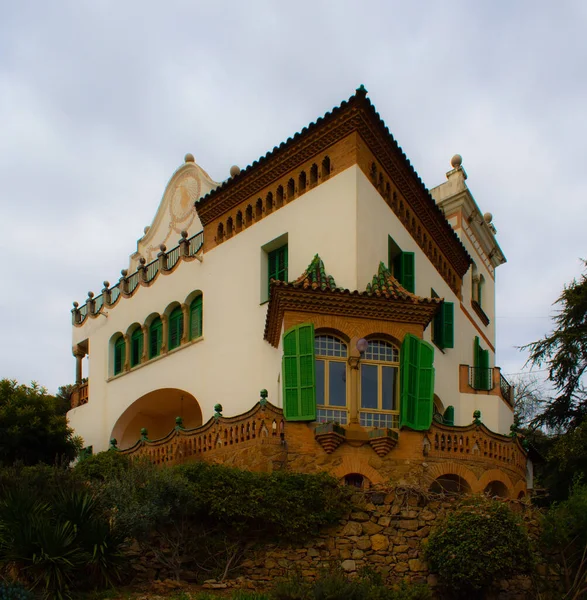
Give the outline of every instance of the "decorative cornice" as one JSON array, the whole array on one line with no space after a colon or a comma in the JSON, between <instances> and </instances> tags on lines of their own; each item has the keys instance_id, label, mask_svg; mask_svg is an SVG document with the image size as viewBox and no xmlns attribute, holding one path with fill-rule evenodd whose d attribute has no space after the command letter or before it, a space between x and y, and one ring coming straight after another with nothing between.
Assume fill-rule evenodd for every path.
<instances>
[{"instance_id":1,"label":"decorative cornice","mask_svg":"<svg viewBox=\"0 0 587 600\"><path fill-rule=\"evenodd\" d=\"M278 347L285 311L297 311L348 317L418 324L426 328L438 310L439 300L422 298L415 296L402 298L398 296L386 295L380 291L362 292L328 288L322 289L308 285L296 286L291 283L272 281L270 289L270 297L266 320L264 337L273 347Z\"/></svg>"},{"instance_id":2,"label":"decorative cornice","mask_svg":"<svg viewBox=\"0 0 587 600\"><path fill-rule=\"evenodd\" d=\"M412 212L417 215L459 276L463 277L471 262L470 256L436 204L429 192L366 95L366 90L361 86L352 97L277 147L195 203L199 218L204 226L209 224L247 199L254 196L270 184L351 133L357 132L380 162L410 206Z\"/></svg>"}]
</instances>

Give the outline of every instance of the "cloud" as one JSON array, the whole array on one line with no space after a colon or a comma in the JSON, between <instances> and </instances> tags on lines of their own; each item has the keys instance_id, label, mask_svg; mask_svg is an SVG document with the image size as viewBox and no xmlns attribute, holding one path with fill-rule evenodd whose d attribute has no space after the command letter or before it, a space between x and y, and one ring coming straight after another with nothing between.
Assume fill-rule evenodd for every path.
<instances>
[{"instance_id":1,"label":"cloud","mask_svg":"<svg viewBox=\"0 0 587 600\"><path fill-rule=\"evenodd\" d=\"M584 25L587 10L580 0L556 5L542 1L473 3L333 1L284 3L256 0L250 2L126 1L40 3L26 0L4 7L0 25L0 242L4 265L0 302L4 343L0 351L2 374L26 381L35 378L53 390L73 377L68 309L73 299L83 300L88 290L98 291L104 279L115 280L157 207L166 182L189 150L216 181L227 178L230 164L247 165L352 94L364 82L375 105L425 182L432 187L442 182L452 154L460 152L469 175L468 183L482 210L493 212L499 241L510 262L498 270L498 360L506 360L509 369L519 369L524 357L511 348L541 336L548 328L551 305L566 281L580 273L584 246L586 184L583 175L587 136Z\"/></svg>"}]
</instances>

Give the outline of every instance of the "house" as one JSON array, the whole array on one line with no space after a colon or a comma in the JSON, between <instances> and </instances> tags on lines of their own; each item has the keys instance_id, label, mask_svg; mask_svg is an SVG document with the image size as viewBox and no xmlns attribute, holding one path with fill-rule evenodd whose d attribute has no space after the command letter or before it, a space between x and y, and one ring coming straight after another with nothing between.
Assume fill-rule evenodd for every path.
<instances>
[{"instance_id":1,"label":"house","mask_svg":"<svg viewBox=\"0 0 587 600\"><path fill-rule=\"evenodd\" d=\"M107 449L110 438L120 451L147 454L157 463L175 462L197 456L250 468L270 469L326 470L354 485L371 485L389 478L517 496L526 492L526 454L510 428L513 423L512 390L495 363L495 269L505 262L490 214L481 212L468 188L461 157L454 156L445 182L428 191L360 86L355 95L241 171L232 166L228 180L217 184L188 154L167 185L152 225L147 227L118 283L105 282L100 295L89 294L83 307L75 303L72 315L77 387L69 417L72 427L96 451ZM85 356L91 357L87 383L81 383Z\"/></svg>"}]
</instances>

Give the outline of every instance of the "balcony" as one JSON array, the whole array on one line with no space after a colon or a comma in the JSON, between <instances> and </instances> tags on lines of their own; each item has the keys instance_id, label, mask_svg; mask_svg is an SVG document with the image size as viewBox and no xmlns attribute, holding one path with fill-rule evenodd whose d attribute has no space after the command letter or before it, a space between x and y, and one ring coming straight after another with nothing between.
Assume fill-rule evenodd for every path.
<instances>
[{"instance_id":1,"label":"balcony","mask_svg":"<svg viewBox=\"0 0 587 600\"><path fill-rule=\"evenodd\" d=\"M474 367L467 365L460 365L460 392L463 393L497 395L501 396L503 400L513 407L514 395L514 388L501 373L500 367L486 368Z\"/></svg>"},{"instance_id":2,"label":"balcony","mask_svg":"<svg viewBox=\"0 0 587 600\"><path fill-rule=\"evenodd\" d=\"M82 405L87 403L89 399L89 381L86 381L76 385L71 395L70 400L71 404L71 408L75 408Z\"/></svg>"}]
</instances>

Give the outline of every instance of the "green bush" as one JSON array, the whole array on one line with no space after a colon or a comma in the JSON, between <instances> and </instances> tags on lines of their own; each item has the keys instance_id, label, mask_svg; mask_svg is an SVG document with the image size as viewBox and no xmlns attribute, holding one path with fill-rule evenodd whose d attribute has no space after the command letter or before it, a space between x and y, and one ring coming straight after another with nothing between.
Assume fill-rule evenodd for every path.
<instances>
[{"instance_id":1,"label":"green bush","mask_svg":"<svg viewBox=\"0 0 587 600\"><path fill-rule=\"evenodd\" d=\"M27 590L19 584L4 583L0 583L0 600L34 600L34 597L33 593Z\"/></svg>"},{"instance_id":2,"label":"green bush","mask_svg":"<svg viewBox=\"0 0 587 600\"><path fill-rule=\"evenodd\" d=\"M426 550L426 557L432 571L438 574L441 584L451 593L451 597L480 597L480 593L487 589L494 581L514 575L529 572L533 564L530 542L526 529L506 503L475 496L464 501L447 515L431 533Z\"/></svg>"},{"instance_id":3,"label":"green bush","mask_svg":"<svg viewBox=\"0 0 587 600\"><path fill-rule=\"evenodd\" d=\"M128 456L112 450L88 456L83 460L77 463L74 470L78 476L87 481L106 481L120 475L129 469L131 465L131 461Z\"/></svg>"},{"instance_id":4,"label":"green bush","mask_svg":"<svg viewBox=\"0 0 587 600\"><path fill-rule=\"evenodd\" d=\"M293 574L290 578L277 582L271 593L272 600L430 600L431 596L430 590L425 586L416 585L410 586L404 583L397 589L389 589L383 585L381 575L371 570L363 570L356 579L350 580L346 574L341 571L336 570L324 573L312 584L297 574Z\"/></svg>"},{"instance_id":5,"label":"green bush","mask_svg":"<svg viewBox=\"0 0 587 600\"><path fill-rule=\"evenodd\" d=\"M74 479L60 478L62 486L50 485L44 490L38 487L39 473L25 472L23 479L0 488L0 565L18 579L42 594L44 598L58 599L71 597L71 589L81 584L94 585L110 584L116 579L124 559L120 549L122 540L112 528L96 497L86 489L76 489L78 482Z\"/></svg>"},{"instance_id":6,"label":"green bush","mask_svg":"<svg viewBox=\"0 0 587 600\"><path fill-rule=\"evenodd\" d=\"M569 598L580 597L575 595L587 579L587 485L578 482L572 487L569 498L565 501L553 504L543 519L541 542L544 549L547 554L557 559L563 575L563 584Z\"/></svg>"}]
</instances>

